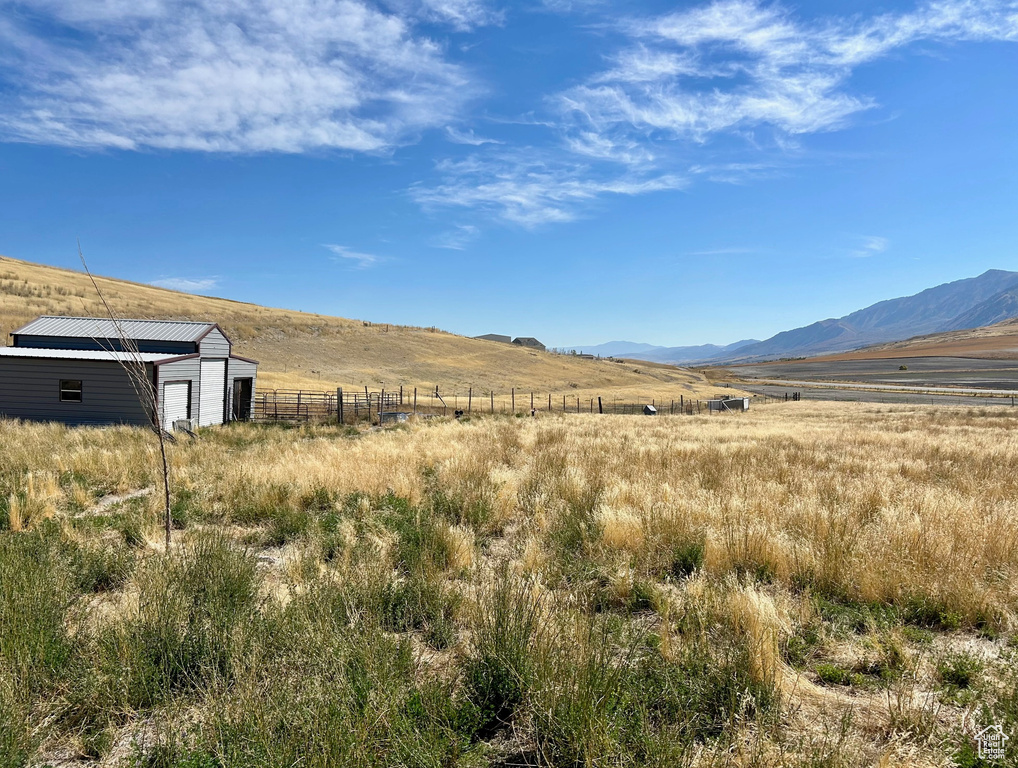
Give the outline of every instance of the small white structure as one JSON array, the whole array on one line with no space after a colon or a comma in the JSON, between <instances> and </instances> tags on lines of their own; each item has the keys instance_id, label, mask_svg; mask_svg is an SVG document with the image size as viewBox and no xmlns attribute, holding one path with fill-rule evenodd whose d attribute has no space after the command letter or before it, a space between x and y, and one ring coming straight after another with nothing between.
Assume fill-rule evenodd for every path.
<instances>
[{"instance_id":1,"label":"small white structure","mask_svg":"<svg viewBox=\"0 0 1018 768\"><path fill-rule=\"evenodd\" d=\"M749 411L749 406L750 398L720 398L707 401L709 411L717 411L721 412L728 411Z\"/></svg>"}]
</instances>

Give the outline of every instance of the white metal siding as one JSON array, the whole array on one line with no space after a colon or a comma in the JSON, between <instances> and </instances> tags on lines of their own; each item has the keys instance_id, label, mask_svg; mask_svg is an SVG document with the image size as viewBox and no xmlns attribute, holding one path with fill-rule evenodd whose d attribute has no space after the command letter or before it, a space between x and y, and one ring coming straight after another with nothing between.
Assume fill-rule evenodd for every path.
<instances>
[{"instance_id":1,"label":"white metal siding","mask_svg":"<svg viewBox=\"0 0 1018 768\"><path fill-rule=\"evenodd\" d=\"M223 413L225 405L225 386L226 360L206 360L202 359L201 364L199 426L215 425L223 423Z\"/></svg>"},{"instance_id":2,"label":"white metal siding","mask_svg":"<svg viewBox=\"0 0 1018 768\"><path fill-rule=\"evenodd\" d=\"M171 429L174 421L188 418L188 401L190 386L188 381L179 382L167 382L163 388L162 406L163 424L164 429Z\"/></svg>"},{"instance_id":3,"label":"white metal siding","mask_svg":"<svg viewBox=\"0 0 1018 768\"><path fill-rule=\"evenodd\" d=\"M201 341L199 345L199 352L203 358L208 357L216 358L229 356L231 352L231 347L230 343L224 335L217 329L213 328Z\"/></svg>"}]
</instances>

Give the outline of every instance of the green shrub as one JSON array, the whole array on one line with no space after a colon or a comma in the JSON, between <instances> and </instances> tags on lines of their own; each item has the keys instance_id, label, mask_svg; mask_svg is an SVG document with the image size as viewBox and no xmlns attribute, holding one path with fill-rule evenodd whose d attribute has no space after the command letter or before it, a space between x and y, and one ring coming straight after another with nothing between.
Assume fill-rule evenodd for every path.
<instances>
[{"instance_id":1,"label":"green shrub","mask_svg":"<svg viewBox=\"0 0 1018 768\"><path fill-rule=\"evenodd\" d=\"M543 755L552 765L589 765L617 761L624 753L623 744L629 725L629 716L636 699L630 699L630 667L636 647L635 640L619 638L609 621L590 619L577 635L567 631L557 637L552 651L544 660L533 712L537 740Z\"/></svg>"},{"instance_id":2,"label":"green shrub","mask_svg":"<svg viewBox=\"0 0 1018 768\"><path fill-rule=\"evenodd\" d=\"M471 706L477 733L484 739L509 723L534 685L539 646L544 640L539 631L543 607L530 582L511 578L505 566L497 572L494 586L481 597L472 626L472 648L464 668L464 683L466 699Z\"/></svg>"},{"instance_id":3,"label":"green shrub","mask_svg":"<svg viewBox=\"0 0 1018 768\"><path fill-rule=\"evenodd\" d=\"M907 600L902 608L902 619L909 624L924 628L938 630L957 630L962 624L962 616L946 607L940 600L927 596L913 596Z\"/></svg>"},{"instance_id":4,"label":"green shrub","mask_svg":"<svg viewBox=\"0 0 1018 768\"><path fill-rule=\"evenodd\" d=\"M390 634L353 607L354 602L342 587L334 583L319 583L285 607L269 609L258 665L234 683L229 696L212 702L210 749L227 766L305 766L312 768L339 766L453 766L468 744L455 731L456 711L451 683L418 669L410 642Z\"/></svg>"},{"instance_id":5,"label":"green shrub","mask_svg":"<svg viewBox=\"0 0 1018 768\"><path fill-rule=\"evenodd\" d=\"M269 518L269 528L264 540L265 546L280 546L306 535L312 529L312 520L307 512L287 507L281 507Z\"/></svg>"},{"instance_id":6,"label":"green shrub","mask_svg":"<svg viewBox=\"0 0 1018 768\"><path fill-rule=\"evenodd\" d=\"M852 675L851 671L835 664L829 663L821 663L816 666L815 671L821 682L831 685L841 685L846 686L852 684Z\"/></svg>"},{"instance_id":7,"label":"green shrub","mask_svg":"<svg viewBox=\"0 0 1018 768\"><path fill-rule=\"evenodd\" d=\"M27 694L39 692L54 684L67 670L74 654L74 645L67 629L66 614L73 598L73 584L61 555L59 528L54 524L44 524L34 531L0 534L0 667L12 676L17 688Z\"/></svg>"},{"instance_id":8,"label":"green shrub","mask_svg":"<svg viewBox=\"0 0 1018 768\"><path fill-rule=\"evenodd\" d=\"M975 682L983 667L982 662L972 654L961 652L954 652L946 655L937 661L936 668L937 677L942 684L952 689L967 689Z\"/></svg>"},{"instance_id":9,"label":"green shrub","mask_svg":"<svg viewBox=\"0 0 1018 768\"><path fill-rule=\"evenodd\" d=\"M103 542L98 545L72 545L68 554L69 567L73 576L76 589L81 592L102 592L115 590L124 586L134 571L136 563L135 554L123 544Z\"/></svg>"},{"instance_id":10,"label":"green shrub","mask_svg":"<svg viewBox=\"0 0 1018 768\"><path fill-rule=\"evenodd\" d=\"M700 540L679 545L674 548L669 569L671 575L678 578L689 576L702 566L704 553L704 543Z\"/></svg>"},{"instance_id":11,"label":"green shrub","mask_svg":"<svg viewBox=\"0 0 1018 768\"><path fill-rule=\"evenodd\" d=\"M28 714L23 702L18 700L15 693L17 686L0 674L0 766L15 768L28 765L32 744Z\"/></svg>"},{"instance_id":12,"label":"green shrub","mask_svg":"<svg viewBox=\"0 0 1018 768\"><path fill-rule=\"evenodd\" d=\"M169 554L151 558L139 576L139 609L137 617L107 629L100 635L100 654L106 680L114 681L114 690L106 692L113 700L134 708L144 709L166 701L177 693L197 690L218 680L228 680L233 676L237 653L244 638L243 631L253 619L257 589L257 576L254 561L247 553L236 549L222 535L205 534Z\"/></svg>"},{"instance_id":13,"label":"green shrub","mask_svg":"<svg viewBox=\"0 0 1018 768\"><path fill-rule=\"evenodd\" d=\"M392 555L395 569L406 575L422 572L427 573L437 570L443 570L447 565L447 550L444 538L431 513L413 505L407 500L389 493L378 501L382 511L382 520L386 527L398 536Z\"/></svg>"},{"instance_id":14,"label":"green shrub","mask_svg":"<svg viewBox=\"0 0 1018 768\"><path fill-rule=\"evenodd\" d=\"M419 572L404 578L386 582L378 591L374 608L383 628L393 632L401 632L423 630L425 639L433 647L440 649L450 646L454 639L453 613L458 600L453 594L446 594L436 580Z\"/></svg>"}]
</instances>

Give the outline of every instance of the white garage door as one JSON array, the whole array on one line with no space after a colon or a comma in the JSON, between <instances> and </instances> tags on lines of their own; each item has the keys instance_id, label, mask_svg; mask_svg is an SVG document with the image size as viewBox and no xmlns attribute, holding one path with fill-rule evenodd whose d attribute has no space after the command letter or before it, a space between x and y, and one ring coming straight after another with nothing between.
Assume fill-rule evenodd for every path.
<instances>
[{"instance_id":1,"label":"white garage door","mask_svg":"<svg viewBox=\"0 0 1018 768\"><path fill-rule=\"evenodd\" d=\"M174 421L187 418L190 392L190 386L188 380L178 382L168 382L164 384L162 402L162 423L164 429L171 429Z\"/></svg>"},{"instance_id":2,"label":"white garage door","mask_svg":"<svg viewBox=\"0 0 1018 768\"><path fill-rule=\"evenodd\" d=\"M201 360L201 367L199 419L199 427L223 423L223 417L225 398L225 384L226 360Z\"/></svg>"}]
</instances>

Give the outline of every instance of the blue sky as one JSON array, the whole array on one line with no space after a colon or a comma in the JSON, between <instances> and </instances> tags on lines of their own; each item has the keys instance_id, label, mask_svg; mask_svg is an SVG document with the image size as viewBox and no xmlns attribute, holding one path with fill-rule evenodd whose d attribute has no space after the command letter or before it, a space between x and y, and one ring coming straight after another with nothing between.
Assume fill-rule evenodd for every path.
<instances>
[{"instance_id":1,"label":"blue sky","mask_svg":"<svg viewBox=\"0 0 1018 768\"><path fill-rule=\"evenodd\" d=\"M259 303L386 322L435 326L470 335L491 332L536 336L551 345L590 344L619 338L674 346L760 337L993 268L1018 268L1018 1L942 0L935 2L651 2L443 0L20 0L0 0L0 254L75 268L77 237L95 272Z\"/></svg>"}]
</instances>

